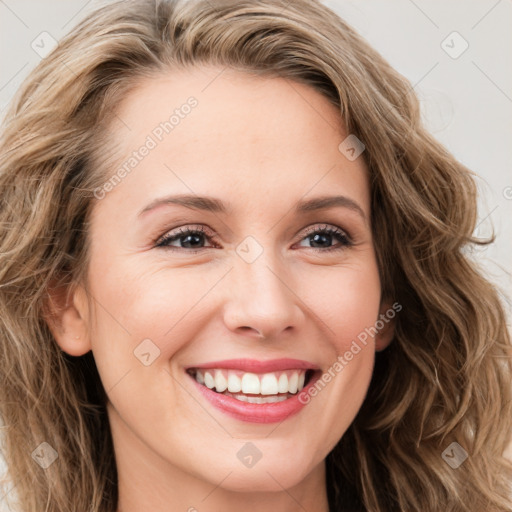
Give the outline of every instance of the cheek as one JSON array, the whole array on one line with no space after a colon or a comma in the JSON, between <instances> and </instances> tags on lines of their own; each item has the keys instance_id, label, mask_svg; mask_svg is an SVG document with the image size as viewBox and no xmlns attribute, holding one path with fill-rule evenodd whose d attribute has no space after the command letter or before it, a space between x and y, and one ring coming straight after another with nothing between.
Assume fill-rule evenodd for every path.
<instances>
[{"instance_id":1,"label":"cheek","mask_svg":"<svg viewBox=\"0 0 512 512\"><path fill-rule=\"evenodd\" d=\"M325 442L331 449L347 429L359 411L368 390L373 370L375 352L373 338L380 305L380 282L376 261L372 258L358 264L338 269L329 276L329 280L318 282L318 293L309 291L310 308L322 319L325 335L321 351L328 354L327 364L320 379L303 399L316 414L318 430L326 432Z\"/></svg>"},{"instance_id":2,"label":"cheek","mask_svg":"<svg viewBox=\"0 0 512 512\"><path fill-rule=\"evenodd\" d=\"M207 322L208 316L204 314L204 309L209 303L208 291L213 289L226 271L224 267L203 267L204 271L200 268L144 269L140 262L130 265L125 263L117 265L111 265L107 272L100 272L97 265L91 264L91 276L101 276L97 279L92 278L90 288L95 304L95 314L96 320L93 325L92 340L94 354L100 367L102 361L116 360L116 366L129 368L142 362L136 359L139 351L149 352L152 359L159 363L170 358L189 341L193 340L196 334ZM106 364L105 371L110 372Z\"/></svg>"},{"instance_id":3,"label":"cheek","mask_svg":"<svg viewBox=\"0 0 512 512\"><path fill-rule=\"evenodd\" d=\"M205 324L201 299L218 280L212 271L201 274L197 269L172 269L141 272L141 264L127 265L125 261L123 265L112 265L106 274L97 273L93 265L91 275L102 275L101 279L91 280L91 292L96 300L94 330L92 334L92 349L102 383L114 407L131 426L149 425L164 434L174 422L172 411L190 410L191 404L188 395L184 394L178 382L170 374L169 360L196 337L199 331ZM176 435L168 431L167 436Z\"/></svg>"},{"instance_id":4,"label":"cheek","mask_svg":"<svg viewBox=\"0 0 512 512\"><path fill-rule=\"evenodd\" d=\"M378 318L381 296L380 283L377 265L373 258L367 258L367 261L341 268L332 269L320 280L318 274L315 278L316 286L304 287L302 293L312 311L321 319L326 332L326 336L335 347L338 354L348 349L352 340L357 338L366 329L373 326Z\"/></svg>"}]
</instances>

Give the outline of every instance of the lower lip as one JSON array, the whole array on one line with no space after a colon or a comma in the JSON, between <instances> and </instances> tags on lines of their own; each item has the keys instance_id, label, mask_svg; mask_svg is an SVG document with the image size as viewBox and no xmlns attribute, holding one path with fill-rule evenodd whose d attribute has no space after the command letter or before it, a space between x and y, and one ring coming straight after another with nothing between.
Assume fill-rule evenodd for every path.
<instances>
[{"instance_id":1,"label":"lower lip","mask_svg":"<svg viewBox=\"0 0 512 512\"><path fill-rule=\"evenodd\" d=\"M305 388L300 392L289 398L281 402L262 404L258 404L243 402L231 397L211 390L207 387L197 382L194 377L190 376L202 394L212 405L228 415L236 419L247 422L256 423L272 423L281 422L302 410L307 403L304 404L300 402L298 397L300 393L307 392L310 387L319 379L316 371Z\"/></svg>"}]
</instances>

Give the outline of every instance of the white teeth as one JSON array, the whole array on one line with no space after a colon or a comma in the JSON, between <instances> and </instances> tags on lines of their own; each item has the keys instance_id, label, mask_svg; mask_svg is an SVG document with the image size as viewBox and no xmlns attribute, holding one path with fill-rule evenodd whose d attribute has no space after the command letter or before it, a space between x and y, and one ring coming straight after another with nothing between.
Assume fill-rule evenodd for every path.
<instances>
[{"instance_id":1,"label":"white teeth","mask_svg":"<svg viewBox=\"0 0 512 512\"><path fill-rule=\"evenodd\" d=\"M279 377L278 386L278 392L280 393L284 393L288 392L288 379L287 375L284 373Z\"/></svg>"},{"instance_id":2,"label":"white teeth","mask_svg":"<svg viewBox=\"0 0 512 512\"><path fill-rule=\"evenodd\" d=\"M276 395L278 392L278 387L276 375L272 373L264 374L261 380L261 395Z\"/></svg>"},{"instance_id":3,"label":"white teeth","mask_svg":"<svg viewBox=\"0 0 512 512\"><path fill-rule=\"evenodd\" d=\"M204 383L208 388L212 389L215 385L215 381L210 372L205 372L204 379Z\"/></svg>"},{"instance_id":4,"label":"white teeth","mask_svg":"<svg viewBox=\"0 0 512 512\"><path fill-rule=\"evenodd\" d=\"M259 404L268 403L274 403L283 401L289 398L286 396L276 396L278 395L270 396L247 396L243 394L238 394L224 393L225 395L230 396L240 401L250 403L255 403Z\"/></svg>"},{"instance_id":5,"label":"white teeth","mask_svg":"<svg viewBox=\"0 0 512 512\"><path fill-rule=\"evenodd\" d=\"M298 373L294 372L289 379L288 390L290 393L294 394L297 392L298 380Z\"/></svg>"},{"instance_id":6,"label":"white teeth","mask_svg":"<svg viewBox=\"0 0 512 512\"><path fill-rule=\"evenodd\" d=\"M280 394L295 394L304 388L306 374L306 370L290 370L258 374L229 369L211 369L207 370L195 369L195 378L198 383L204 385L210 389L215 389L217 392L229 395L233 393L241 393L253 395L262 395L266 398L271 397L276 397ZM247 401L245 396L239 400ZM252 402L255 403L267 403L265 402ZM238 394L235 398L239 398Z\"/></svg>"},{"instance_id":7,"label":"white teeth","mask_svg":"<svg viewBox=\"0 0 512 512\"><path fill-rule=\"evenodd\" d=\"M245 373L242 378L242 392L245 394L260 394L260 381L257 375L252 373Z\"/></svg>"},{"instance_id":8,"label":"white teeth","mask_svg":"<svg viewBox=\"0 0 512 512\"><path fill-rule=\"evenodd\" d=\"M222 392L226 390L227 388L227 380L223 374L220 370L215 370L215 387L217 392Z\"/></svg>"},{"instance_id":9,"label":"white teeth","mask_svg":"<svg viewBox=\"0 0 512 512\"><path fill-rule=\"evenodd\" d=\"M267 403L274 403L283 401L287 399L289 397L285 396L269 396L264 398L262 396L262 398L264 404L266 400Z\"/></svg>"},{"instance_id":10,"label":"white teeth","mask_svg":"<svg viewBox=\"0 0 512 512\"><path fill-rule=\"evenodd\" d=\"M242 387L241 380L235 373L231 372L230 371L228 378L228 391L233 393L237 393L241 391Z\"/></svg>"},{"instance_id":11,"label":"white teeth","mask_svg":"<svg viewBox=\"0 0 512 512\"><path fill-rule=\"evenodd\" d=\"M287 397L270 396L266 397L254 396L250 396L248 397L247 398L247 402L250 403L255 403L259 404L266 403L272 403L285 400ZM245 396L243 395L238 395L241 396Z\"/></svg>"},{"instance_id":12,"label":"white teeth","mask_svg":"<svg viewBox=\"0 0 512 512\"><path fill-rule=\"evenodd\" d=\"M298 391L302 390L304 388L305 380L305 372L300 372L299 375L298 381L298 385L297 387Z\"/></svg>"}]
</instances>

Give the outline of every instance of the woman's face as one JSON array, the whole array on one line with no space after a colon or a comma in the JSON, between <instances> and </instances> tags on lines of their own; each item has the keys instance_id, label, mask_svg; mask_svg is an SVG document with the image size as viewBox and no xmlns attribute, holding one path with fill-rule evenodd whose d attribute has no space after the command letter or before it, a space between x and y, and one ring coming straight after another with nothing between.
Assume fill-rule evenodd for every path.
<instances>
[{"instance_id":1,"label":"woman's face","mask_svg":"<svg viewBox=\"0 0 512 512\"><path fill-rule=\"evenodd\" d=\"M98 191L90 228L91 244L87 306L82 302L80 314L88 328L87 339L109 398L108 408L120 475L130 473L136 465L161 474L184 474L234 491L271 491L296 485L323 468L322 461L351 424L365 397L371 377L376 349L383 348L385 341L371 338L356 352L353 341L375 323L383 309L376 257L371 235L369 182L363 158L339 144L347 137L337 109L312 88L283 79L259 78L219 68L197 68L146 80L124 100L111 125L120 164L105 173L107 185ZM315 393L297 396L296 386L309 385L330 369L332 379Z\"/></svg>"}]
</instances>

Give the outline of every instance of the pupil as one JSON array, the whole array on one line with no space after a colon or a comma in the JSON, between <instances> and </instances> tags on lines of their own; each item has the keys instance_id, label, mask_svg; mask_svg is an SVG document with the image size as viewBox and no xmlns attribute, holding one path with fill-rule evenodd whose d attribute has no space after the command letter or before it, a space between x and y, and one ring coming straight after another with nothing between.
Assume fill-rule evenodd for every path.
<instances>
[{"instance_id":1,"label":"pupil","mask_svg":"<svg viewBox=\"0 0 512 512\"><path fill-rule=\"evenodd\" d=\"M318 233L313 236L312 244L315 244L319 242L322 243L322 238L325 243L326 239L329 242L332 235L326 234L320 234Z\"/></svg>"},{"instance_id":2,"label":"pupil","mask_svg":"<svg viewBox=\"0 0 512 512\"><path fill-rule=\"evenodd\" d=\"M197 234L189 234L184 237L184 241L183 244L185 245L191 243L192 243L193 247L195 244L195 242L199 242L200 245L200 243L201 235ZM192 239L192 242L189 241Z\"/></svg>"}]
</instances>

